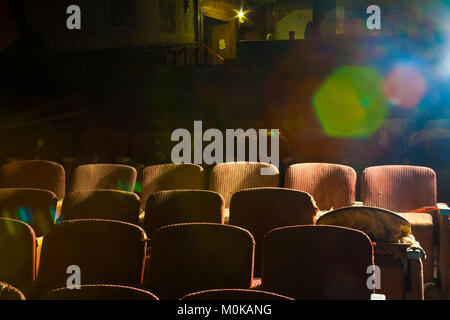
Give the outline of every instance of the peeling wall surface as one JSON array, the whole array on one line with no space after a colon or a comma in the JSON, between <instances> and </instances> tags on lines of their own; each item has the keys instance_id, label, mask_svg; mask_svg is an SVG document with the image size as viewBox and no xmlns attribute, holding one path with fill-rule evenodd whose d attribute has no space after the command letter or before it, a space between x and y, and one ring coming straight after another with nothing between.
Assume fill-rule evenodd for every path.
<instances>
[{"instance_id":1,"label":"peeling wall surface","mask_svg":"<svg viewBox=\"0 0 450 320\"><path fill-rule=\"evenodd\" d=\"M27 21L37 33L42 35L50 47L61 50L84 49L91 50L102 49L140 47L159 45L172 45L190 43L194 42L195 35L194 6L194 0L61 0L26 0L25 9ZM66 24L67 18L71 15L66 13L67 7L71 5L78 5L81 9L81 30L68 30Z\"/></svg>"}]
</instances>

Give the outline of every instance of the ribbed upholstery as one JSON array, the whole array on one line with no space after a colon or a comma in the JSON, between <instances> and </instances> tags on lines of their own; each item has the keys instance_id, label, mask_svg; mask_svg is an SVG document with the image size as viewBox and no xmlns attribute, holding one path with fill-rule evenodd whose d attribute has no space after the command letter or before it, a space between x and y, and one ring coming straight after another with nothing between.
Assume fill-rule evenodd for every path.
<instances>
[{"instance_id":1,"label":"ribbed upholstery","mask_svg":"<svg viewBox=\"0 0 450 320\"><path fill-rule=\"evenodd\" d=\"M150 240L153 234L158 228L172 224L195 222L224 223L224 201L221 195L213 191L197 190L169 190L167 191L161 191L153 194L148 197L144 222L144 228Z\"/></svg>"},{"instance_id":2,"label":"ribbed upholstery","mask_svg":"<svg viewBox=\"0 0 450 320\"><path fill-rule=\"evenodd\" d=\"M88 165L84 165L77 167L73 173L71 188L70 192L85 190L93 190L104 189L119 190L133 192L135 186L137 175L136 169L130 166L114 164L92 164Z\"/></svg>"},{"instance_id":3,"label":"ribbed upholstery","mask_svg":"<svg viewBox=\"0 0 450 320\"><path fill-rule=\"evenodd\" d=\"M379 166L366 168L361 175L361 200L366 205L379 207L398 212L406 219L410 222L413 234L427 253L428 257L424 262L424 281L428 282L432 281L433 267L433 248L434 230L435 226L430 221L431 216L425 213L409 214L404 213L418 208L430 206L436 206L437 200L436 173L431 169L426 167L399 165L391 166Z\"/></svg>"},{"instance_id":4,"label":"ribbed upholstery","mask_svg":"<svg viewBox=\"0 0 450 320\"><path fill-rule=\"evenodd\" d=\"M0 217L11 218L22 221L30 225L34 230L37 236L39 237L48 233L54 223L57 203L57 199L54 193L50 191L40 189L20 188L7 188L5 189L0 189Z\"/></svg>"},{"instance_id":5,"label":"ribbed upholstery","mask_svg":"<svg viewBox=\"0 0 450 320\"><path fill-rule=\"evenodd\" d=\"M235 301L243 300L252 301L266 301L289 300L294 300L294 299L284 296L273 293L260 290L240 289L215 289L213 290L207 290L189 294L181 298L180 300L201 300L205 301L212 300L218 301L222 300Z\"/></svg>"},{"instance_id":6,"label":"ribbed upholstery","mask_svg":"<svg viewBox=\"0 0 450 320\"><path fill-rule=\"evenodd\" d=\"M146 167L143 171L143 181L141 201L141 204L144 208L149 195L158 191L181 189L205 189L205 176L203 168L201 166L194 164L163 164L161 165L155 165Z\"/></svg>"},{"instance_id":7,"label":"ribbed upholstery","mask_svg":"<svg viewBox=\"0 0 450 320\"><path fill-rule=\"evenodd\" d=\"M351 205L355 201L356 183L357 174L354 169L350 167L342 165L325 163L304 163L302 164L296 164L289 167L286 172L284 186L288 188L294 189L306 192L312 195L318 207L322 210L326 210L335 209Z\"/></svg>"},{"instance_id":8,"label":"ribbed upholstery","mask_svg":"<svg viewBox=\"0 0 450 320\"><path fill-rule=\"evenodd\" d=\"M366 282L368 278L366 271L369 266L373 265L373 252L372 245L367 235L359 231L347 228L331 226L297 226L279 228L270 232L265 236L263 250L262 289L299 299L369 299L372 291L367 288Z\"/></svg>"},{"instance_id":9,"label":"ribbed upholstery","mask_svg":"<svg viewBox=\"0 0 450 320\"><path fill-rule=\"evenodd\" d=\"M381 208L361 206L355 206L343 208L329 212L321 216L317 221L317 225L333 225L357 229L368 235L372 241L377 243L374 251L375 255L375 264L379 266L382 271L381 286L379 293L385 294L389 300L396 299L406 299L412 287L411 283L416 279L423 284L424 279L422 271L418 274L412 274L412 269L406 268L407 256L406 250L411 246L408 236L411 234L411 225L402 215ZM428 244L420 242L420 244L429 257L424 261L431 260L432 252ZM410 213L414 216L418 215L427 216L429 224L432 226L432 217L427 214ZM413 235L417 237L417 229Z\"/></svg>"},{"instance_id":10,"label":"ribbed upholstery","mask_svg":"<svg viewBox=\"0 0 450 320\"><path fill-rule=\"evenodd\" d=\"M143 133L133 134L130 147L130 156L131 160L135 163L142 164L152 164L166 162L170 161L170 154L171 138L169 132L153 132L149 133Z\"/></svg>"},{"instance_id":11,"label":"ribbed upholstery","mask_svg":"<svg viewBox=\"0 0 450 320\"><path fill-rule=\"evenodd\" d=\"M63 167L59 164L54 162L41 160L26 160L22 161L17 161L6 164L0 167L0 188L34 188L52 191L59 199L63 198L65 193L65 172Z\"/></svg>"},{"instance_id":12,"label":"ribbed upholstery","mask_svg":"<svg viewBox=\"0 0 450 320\"><path fill-rule=\"evenodd\" d=\"M429 206L436 206L436 174L432 169L424 167L401 165L391 165L387 166L378 166L366 168L361 175L361 200L365 205L378 207L399 212L407 212L419 208Z\"/></svg>"},{"instance_id":13,"label":"ribbed upholstery","mask_svg":"<svg viewBox=\"0 0 450 320\"><path fill-rule=\"evenodd\" d=\"M17 300L26 300L25 297L21 291L14 287L4 282L0 282L0 301Z\"/></svg>"},{"instance_id":14,"label":"ribbed upholstery","mask_svg":"<svg viewBox=\"0 0 450 320\"><path fill-rule=\"evenodd\" d=\"M178 299L189 293L208 289L235 288L249 288L252 281L254 245L253 238L249 232L237 227L218 224L195 223L166 226L157 230L152 240L152 248L148 284L149 290L153 292L161 299Z\"/></svg>"},{"instance_id":15,"label":"ribbed upholstery","mask_svg":"<svg viewBox=\"0 0 450 320\"><path fill-rule=\"evenodd\" d=\"M20 286L29 281L34 281L35 277L35 234L30 226L22 222L12 219L4 218L0 218L0 281L4 281L15 286Z\"/></svg>"},{"instance_id":16,"label":"ribbed upholstery","mask_svg":"<svg viewBox=\"0 0 450 320\"><path fill-rule=\"evenodd\" d=\"M90 130L83 133L80 138L80 148L78 154L78 160L80 164L97 163L112 163L116 162L118 158L126 156L128 152L129 140L128 136L124 132L103 130Z\"/></svg>"},{"instance_id":17,"label":"ribbed upholstery","mask_svg":"<svg viewBox=\"0 0 450 320\"><path fill-rule=\"evenodd\" d=\"M117 220L137 224L139 220L140 206L140 198L134 193L126 191L110 190L89 190L85 191L79 191L68 193L64 199L61 210L60 221L79 219L98 219Z\"/></svg>"},{"instance_id":18,"label":"ribbed upholstery","mask_svg":"<svg viewBox=\"0 0 450 320\"><path fill-rule=\"evenodd\" d=\"M296 190L280 188L256 188L252 189L247 189L237 192L232 196L230 206L230 218L229 223L243 228L251 232L255 240L256 245L255 256L255 267L254 272L255 276L259 277L261 273L261 254L263 238L270 231L276 228L286 226L314 224L314 219L318 209L315 205L314 201L309 194Z\"/></svg>"},{"instance_id":19,"label":"ribbed upholstery","mask_svg":"<svg viewBox=\"0 0 450 320\"><path fill-rule=\"evenodd\" d=\"M68 278L67 268L72 265L80 266L82 284L101 284L138 285L142 283L146 245L146 236L144 231L138 226L123 222L107 220L75 220L63 222L54 226L51 233L44 238L41 255L39 271L37 282L38 286L36 294L38 298L54 289L66 286L66 282Z\"/></svg>"},{"instance_id":20,"label":"ribbed upholstery","mask_svg":"<svg viewBox=\"0 0 450 320\"><path fill-rule=\"evenodd\" d=\"M159 300L156 296L149 292L141 289L131 287L115 285L83 285L78 289L72 290L66 287L53 290L45 295L41 300Z\"/></svg>"},{"instance_id":21,"label":"ribbed upholstery","mask_svg":"<svg viewBox=\"0 0 450 320\"><path fill-rule=\"evenodd\" d=\"M210 189L219 193L225 198L225 207L229 208L232 195L236 192L247 188L268 187L279 187L279 171L274 165L265 163L247 162L231 162L229 163L222 163L215 166L212 170L210 176ZM261 175L261 168L269 168L273 174L269 175Z\"/></svg>"}]
</instances>

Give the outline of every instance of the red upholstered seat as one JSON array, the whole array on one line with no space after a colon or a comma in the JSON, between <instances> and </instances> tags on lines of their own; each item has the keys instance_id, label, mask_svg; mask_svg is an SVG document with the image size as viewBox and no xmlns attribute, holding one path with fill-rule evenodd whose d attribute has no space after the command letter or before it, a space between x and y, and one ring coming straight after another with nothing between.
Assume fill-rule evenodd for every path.
<instances>
[{"instance_id":1,"label":"red upholstered seat","mask_svg":"<svg viewBox=\"0 0 450 320\"><path fill-rule=\"evenodd\" d=\"M47 234L50 230L54 223L56 211L57 199L54 193L50 191L40 189L22 188L8 188L4 189L0 189L0 216L3 217L16 219L24 222L30 225L33 229L38 237Z\"/></svg>"},{"instance_id":2,"label":"red upholstered seat","mask_svg":"<svg viewBox=\"0 0 450 320\"><path fill-rule=\"evenodd\" d=\"M252 189L245 189L235 193L231 198L229 223L243 228L251 232L255 240L256 245L255 256L255 276L261 276L261 256L263 237L270 231L278 227L298 225L309 225L314 224L314 219L318 210L311 196L307 193L295 190L282 188L254 188Z\"/></svg>"},{"instance_id":3,"label":"red upholstered seat","mask_svg":"<svg viewBox=\"0 0 450 320\"><path fill-rule=\"evenodd\" d=\"M148 197L153 193L165 190L188 189L193 189L200 190L205 188L205 176L203 168L201 166L194 164L163 164L161 165L155 165L146 167L143 171L143 180L141 202L142 207L145 208Z\"/></svg>"},{"instance_id":4,"label":"red upholstered seat","mask_svg":"<svg viewBox=\"0 0 450 320\"><path fill-rule=\"evenodd\" d=\"M378 166L366 168L361 175L361 200L365 205L379 207L393 211L400 212L403 217L409 221L411 225L412 233L419 242L427 254L427 258L424 262L424 281L429 282L433 280L433 258L434 238L438 222L437 218L425 213L406 213L422 207L435 207L437 203L437 198L436 175L432 169L425 167L401 165L389 165L387 166Z\"/></svg>"},{"instance_id":5,"label":"red upholstered seat","mask_svg":"<svg viewBox=\"0 0 450 320\"><path fill-rule=\"evenodd\" d=\"M224 220L224 201L221 195L213 191L199 190L167 190L154 193L148 197L144 222L144 228L150 239L156 230L161 227L173 224L195 222L206 222L223 224Z\"/></svg>"},{"instance_id":6,"label":"red upholstered seat","mask_svg":"<svg viewBox=\"0 0 450 320\"><path fill-rule=\"evenodd\" d=\"M146 236L144 231L138 226L124 222L108 220L73 220L56 224L49 235L44 238L36 287L33 293L34 297L40 298L45 294L54 289L66 286L68 277L67 268L72 265L79 266L81 273L81 284L113 284L133 286L142 284L146 246Z\"/></svg>"},{"instance_id":7,"label":"red upholstered seat","mask_svg":"<svg viewBox=\"0 0 450 320\"><path fill-rule=\"evenodd\" d=\"M0 282L0 301L17 300L26 300L26 299L22 292L16 288L4 282Z\"/></svg>"},{"instance_id":8,"label":"red upholstered seat","mask_svg":"<svg viewBox=\"0 0 450 320\"><path fill-rule=\"evenodd\" d=\"M378 293L385 294L388 300L405 299L423 299L424 294L423 291L424 284L422 262L424 258L423 255L417 255L410 258L408 252L414 249L417 244L412 242L411 235L411 224L401 215L388 210L374 207L360 206L352 206L338 209L324 214L316 221L316 225L332 225L356 229L361 231L368 235L372 241L377 243L374 249L375 258L375 264L380 267L381 272L380 287ZM431 216L422 214L430 218L429 223L432 223Z\"/></svg>"},{"instance_id":9,"label":"red upholstered seat","mask_svg":"<svg viewBox=\"0 0 450 320\"><path fill-rule=\"evenodd\" d=\"M12 285L19 287L35 279L35 234L32 228L27 224L14 219L0 218L0 281L4 281Z\"/></svg>"},{"instance_id":10,"label":"red upholstered seat","mask_svg":"<svg viewBox=\"0 0 450 320\"><path fill-rule=\"evenodd\" d=\"M104 189L119 190L133 192L135 186L137 175L136 169L130 166L115 164L91 164L89 165L84 165L77 167L73 173L71 187L70 191L93 190Z\"/></svg>"},{"instance_id":11,"label":"red upholstered seat","mask_svg":"<svg viewBox=\"0 0 450 320\"><path fill-rule=\"evenodd\" d=\"M210 189L219 193L225 198L225 207L229 208L232 195L236 192L247 188L270 187L279 187L279 171L274 165L266 163L252 162L230 162L216 165L212 170L210 176ZM270 170L272 174L264 175L260 173L262 168Z\"/></svg>"},{"instance_id":12,"label":"red upholstered seat","mask_svg":"<svg viewBox=\"0 0 450 320\"><path fill-rule=\"evenodd\" d=\"M425 167L401 165L389 165L387 166L378 166L366 168L361 175L361 200L365 205L383 208L398 212L406 212L414 210L418 208L429 206L436 206L436 174L432 169Z\"/></svg>"},{"instance_id":13,"label":"red upholstered seat","mask_svg":"<svg viewBox=\"0 0 450 320\"><path fill-rule=\"evenodd\" d=\"M139 221L140 207L140 199L136 194L128 191L110 190L86 190L68 193L64 199L61 210L60 221L79 219L100 219L115 220L132 223L137 225Z\"/></svg>"},{"instance_id":14,"label":"red upholstered seat","mask_svg":"<svg viewBox=\"0 0 450 320\"><path fill-rule=\"evenodd\" d=\"M284 227L273 230L265 236L263 250L262 289L297 299L369 299L373 291L368 289L366 282L368 278L367 269L373 265L373 249L370 239L362 232L352 229L334 226L295 226L293 227Z\"/></svg>"},{"instance_id":15,"label":"red upholstered seat","mask_svg":"<svg viewBox=\"0 0 450 320\"><path fill-rule=\"evenodd\" d=\"M148 289L162 299L178 299L189 293L208 289L235 288L248 289L252 284L254 244L252 235L247 231L237 227L218 224L198 223L189 223L166 226L157 230L152 240L151 258L147 284Z\"/></svg>"},{"instance_id":16,"label":"red upholstered seat","mask_svg":"<svg viewBox=\"0 0 450 320\"><path fill-rule=\"evenodd\" d=\"M292 165L286 170L284 187L299 190L311 194L320 210L325 210L336 209L342 207L349 206L355 201L356 181L357 176L355 170L350 167L342 165L325 163L304 163Z\"/></svg>"},{"instance_id":17,"label":"red upholstered seat","mask_svg":"<svg viewBox=\"0 0 450 320\"><path fill-rule=\"evenodd\" d=\"M47 190L53 192L57 197L59 199L63 198L65 193L65 169L59 164L54 162L41 160L25 160L21 161L17 161L6 164L0 167L0 188L33 188Z\"/></svg>"}]
</instances>

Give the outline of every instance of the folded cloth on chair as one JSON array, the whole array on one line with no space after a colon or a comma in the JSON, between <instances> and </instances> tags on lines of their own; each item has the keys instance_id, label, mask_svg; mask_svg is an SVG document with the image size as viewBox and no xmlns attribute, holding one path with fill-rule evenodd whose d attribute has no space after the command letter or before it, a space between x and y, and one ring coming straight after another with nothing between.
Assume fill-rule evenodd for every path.
<instances>
[{"instance_id":1,"label":"folded cloth on chair","mask_svg":"<svg viewBox=\"0 0 450 320\"><path fill-rule=\"evenodd\" d=\"M337 209L324 214L317 220L317 224L330 225L334 225L352 228L362 231L368 235L373 242L394 243L411 243L411 228L410 224L406 219L391 211L375 207L359 206L354 206Z\"/></svg>"}]
</instances>

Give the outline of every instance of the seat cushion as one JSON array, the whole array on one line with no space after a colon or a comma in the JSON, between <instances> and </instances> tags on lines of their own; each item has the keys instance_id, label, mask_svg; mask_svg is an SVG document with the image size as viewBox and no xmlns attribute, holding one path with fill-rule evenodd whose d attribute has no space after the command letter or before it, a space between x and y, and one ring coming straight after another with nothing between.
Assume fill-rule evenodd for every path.
<instances>
[{"instance_id":1,"label":"seat cushion","mask_svg":"<svg viewBox=\"0 0 450 320\"><path fill-rule=\"evenodd\" d=\"M413 228L413 226L418 227L425 227L423 228L432 227L433 225L433 218L431 214L425 213L419 213L410 212L406 213L396 213L408 221L411 225Z\"/></svg>"}]
</instances>

